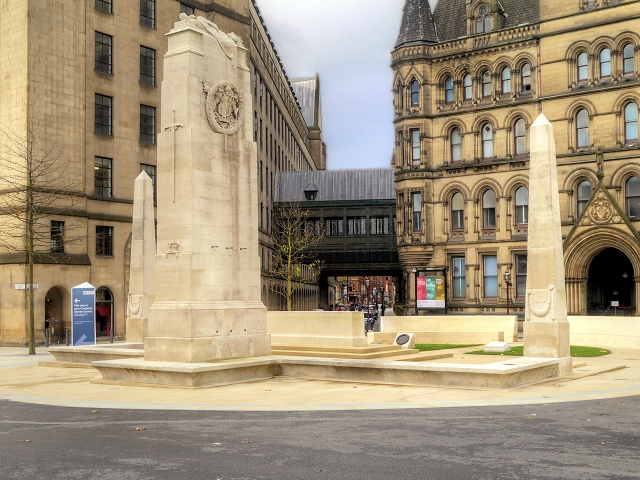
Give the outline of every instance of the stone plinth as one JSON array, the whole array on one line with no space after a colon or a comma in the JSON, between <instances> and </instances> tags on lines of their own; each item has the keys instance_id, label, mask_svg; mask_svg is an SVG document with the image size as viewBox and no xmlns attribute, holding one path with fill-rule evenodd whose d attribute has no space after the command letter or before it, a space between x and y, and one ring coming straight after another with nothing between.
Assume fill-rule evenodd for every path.
<instances>
[{"instance_id":1,"label":"stone plinth","mask_svg":"<svg viewBox=\"0 0 640 480\"><path fill-rule=\"evenodd\" d=\"M145 359L149 361L190 363L270 355L270 338L267 332L266 309L261 301L258 232L256 153L252 135L250 72L247 66L247 52L238 36L221 32L216 25L203 18L183 15L168 34L168 51L165 56L162 89L162 130L159 136L158 172L158 246L155 264L155 302L149 312L148 336L145 340Z\"/></svg>"},{"instance_id":2,"label":"stone plinth","mask_svg":"<svg viewBox=\"0 0 640 480\"><path fill-rule=\"evenodd\" d=\"M359 347L367 345L367 338L364 334L363 312L283 312L275 311L268 313L268 331L271 336L273 344L284 345L312 345L342 347Z\"/></svg>"},{"instance_id":3,"label":"stone plinth","mask_svg":"<svg viewBox=\"0 0 640 480\"><path fill-rule=\"evenodd\" d=\"M553 127L542 113L530 128L529 206L527 276L524 334L524 354L528 357L560 358L560 375L568 375L572 372L570 352L569 324L567 318L563 251L557 177L557 170Z\"/></svg>"}]
</instances>

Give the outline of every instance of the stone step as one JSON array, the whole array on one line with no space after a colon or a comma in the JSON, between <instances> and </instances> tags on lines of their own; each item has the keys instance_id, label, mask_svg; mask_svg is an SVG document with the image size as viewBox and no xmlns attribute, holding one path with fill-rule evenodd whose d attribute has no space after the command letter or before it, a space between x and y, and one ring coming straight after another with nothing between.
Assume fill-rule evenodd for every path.
<instances>
[{"instance_id":1,"label":"stone step","mask_svg":"<svg viewBox=\"0 0 640 480\"><path fill-rule=\"evenodd\" d=\"M430 351L426 352L421 352L409 355L400 356L396 357L387 357L386 360L395 361L416 362L420 362L453 357L453 353L449 353L438 351Z\"/></svg>"},{"instance_id":2,"label":"stone step","mask_svg":"<svg viewBox=\"0 0 640 480\"><path fill-rule=\"evenodd\" d=\"M402 347L395 345L371 345L360 347L343 347L333 346L311 345L306 345L298 344L294 345L272 344L271 348L272 352L279 351L289 351L293 350L302 352L302 351L325 352L333 352L357 354L361 354L377 352L392 351L396 351Z\"/></svg>"},{"instance_id":3,"label":"stone step","mask_svg":"<svg viewBox=\"0 0 640 480\"><path fill-rule=\"evenodd\" d=\"M391 357L399 357L419 353L418 349L403 349L399 347L395 350L376 351L365 353L354 353L326 350L322 351L300 350L295 349L285 350L272 350L272 355L285 356L298 356L324 358L351 359L356 359L367 360Z\"/></svg>"}]
</instances>

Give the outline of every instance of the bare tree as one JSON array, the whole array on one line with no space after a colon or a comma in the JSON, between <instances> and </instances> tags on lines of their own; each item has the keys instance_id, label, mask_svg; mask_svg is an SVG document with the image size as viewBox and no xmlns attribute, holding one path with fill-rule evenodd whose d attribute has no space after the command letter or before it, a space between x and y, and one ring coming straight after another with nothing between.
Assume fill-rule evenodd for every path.
<instances>
[{"instance_id":1,"label":"bare tree","mask_svg":"<svg viewBox=\"0 0 640 480\"><path fill-rule=\"evenodd\" d=\"M300 203L288 203L277 206L273 220L273 246L275 252L266 274L271 278L281 280L284 284L284 291L272 284L272 290L286 298L288 311L292 311L292 299L296 290L306 284L315 284L324 265L323 261L317 259L312 249L320 245L324 237L324 230L318 221L310 221L308 211L302 209Z\"/></svg>"},{"instance_id":2,"label":"bare tree","mask_svg":"<svg viewBox=\"0 0 640 480\"><path fill-rule=\"evenodd\" d=\"M64 245L74 240L69 234L75 226L61 222L53 225L50 221L51 216L64 214L78 202L76 189L80 184L78 177L71 172L68 159L63 158L58 137L48 135L46 122L38 112L35 100L25 105L23 129L19 130L6 124L0 124L0 226L0 248L10 255L16 263L25 263L26 288L28 296L29 354L35 354L34 277L34 262L48 256L56 263L55 253L64 252Z\"/></svg>"}]
</instances>

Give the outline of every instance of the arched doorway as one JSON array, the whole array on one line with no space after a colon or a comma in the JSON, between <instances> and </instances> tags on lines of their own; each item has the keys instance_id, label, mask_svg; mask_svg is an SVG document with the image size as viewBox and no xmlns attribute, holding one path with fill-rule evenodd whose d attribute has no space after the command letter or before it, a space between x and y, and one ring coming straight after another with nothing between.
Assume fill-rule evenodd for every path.
<instances>
[{"instance_id":1,"label":"arched doorway","mask_svg":"<svg viewBox=\"0 0 640 480\"><path fill-rule=\"evenodd\" d=\"M606 248L593 258L588 270L587 293L587 314L592 315L600 315L608 308L617 303L619 307L618 314L626 315L635 313L635 293L634 272L632 264L628 257L618 249L612 248Z\"/></svg>"},{"instance_id":2,"label":"arched doorway","mask_svg":"<svg viewBox=\"0 0 640 480\"><path fill-rule=\"evenodd\" d=\"M50 334L50 343L53 345L63 343L65 338L65 329L70 329L70 319L69 293L62 287L57 286L50 288L45 296L45 319L49 318Z\"/></svg>"},{"instance_id":3,"label":"arched doorway","mask_svg":"<svg viewBox=\"0 0 640 480\"><path fill-rule=\"evenodd\" d=\"M99 287L96 291L96 337L109 337L113 328L114 322L113 314L114 310L113 294L109 288L105 287Z\"/></svg>"}]
</instances>

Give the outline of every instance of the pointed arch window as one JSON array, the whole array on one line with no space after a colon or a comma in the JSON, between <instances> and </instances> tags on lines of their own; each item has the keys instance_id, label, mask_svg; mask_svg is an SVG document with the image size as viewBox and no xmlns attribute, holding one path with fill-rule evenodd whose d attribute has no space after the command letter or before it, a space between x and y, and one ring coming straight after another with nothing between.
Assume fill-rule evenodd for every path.
<instances>
[{"instance_id":1,"label":"pointed arch window","mask_svg":"<svg viewBox=\"0 0 640 480\"><path fill-rule=\"evenodd\" d=\"M626 194L626 206L627 214L631 219L640 218L640 179L635 176L631 176L626 182L625 188Z\"/></svg>"},{"instance_id":2,"label":"pointed arch window","mask_svg":"<svg viewBox=\"0 0 640 480\"><path fill-rule=\"evenodd\" d=\"M511 93L511 73L510 68L506 67L504 68L503 68L501 73L502 87L502 94L506 94Z\"/></svg>"},{"instance_id":3,"label":"pointed arch window","mask_svg":"<svg viewBox=\"0 0 640 480\"><path fill-rule=\"evenodd\" d=\"M448 103L453 103L454 99L454 88L453 81L451 77L446 77L445 80L445 103L450 104Z\"/></svg>"},{"instance_id":4,"label":"pointed arch window","mask_svg":"<svg viewBox=\"0 0 640 480\"><path fill-rule=\"evenodd\" d=\"M606 78L611 76L611 53L610 49L606 48L600 52L600 78Z\"/></svg>"},{"instance_id":5,"label":"pointed arch window","mask_svg":"<svg viewBox=\"0 0 640 480\"><path fill-rule=\"evenodd\" d=\"M578 78L578 82L587 81L588 79L588 56L586 52L583 52L578 55L577 60Z\"/></svg>"},{"instance_id":6,"label":"pointed arch window","mask_svg":"<svg viewBox=\"0 0 640 480\"><path fill-rule=\"evenodd\" d=\"M491 124L487 123L482 126L482 153L483 159L493 159L493 130Z\"/></svg>"},{"instance_id":7,"label":"pointed arch window","mask_svg":"<svg viewBox=\"0 0 640 480\"><path fill-rule=\"evenodd\" d=\"M531 67L529 63L525 63L522 67L521 72L521 78L522 92L527 92L531 91Z\"/></svg>"},{"instance_id":8,"label":"pointed arch window","mask_svg":"<svg viewBox=\"0 0 640 480\"><path fill-rule=\"evenodd\" d=\"M631 44L626 44L623 49L623 69L625 75L629 74L633 74L635 70L634 53L634 46Z\"/></svg>"},{"instance_id":9,"label":"pointed arch window","mask_svg":"<svg viewBox=\"0 0 640 480\"><path fill-rule=\"evenodd\" d=\"M460 230L464 228L464 202L462 194L458 192L453 195L451 202L452 229L456 230Z\"/></svg>"},{"instance_id":10,"label":"pointed arch window","mask_svg":"<svg viewBox=\"0 0 640 480\"><path fill-rule=\"evenodd\" d=\"M495 228L496 224L496 202L495 193L490 188L484 192L482 199L483 217L483 228Z\"/></svg>"},{"instance_id":11,"label":"pointed arch window","mask_svg":"<svg viewBox=\"0 0 640 480\"><path fill-rule=\"evenodd\" d=\"M526 142L526 132L525 121L522 119L518 119L514 125L514 139L515 155L524 155L527 153Z\"/></svg>"},{"instance_id":12,"label":"pointed arch window","mask_svg":"<svg viewBox=\"0 0 640 480\"><path fill-rule=\"evenodd\" d=\"M625 106L624 112L625 130L625 142L638 142L638 106L634 103L630 103Z\"/></svg>"},{"instance_id":13,"label":"pointed arch window","mask_svg":"<svg viewBox=\"0 0 640 480\"><path fill-rule=\"evenodd\" d=\"M416 129L411 130L412 154L412 166L420 166L421 161L420 148L420 130Z\"/></svg>"},{"instance_id":14,"label":"pointed arch window","mask_svg":"<svg viewBox=\"0 0 640 480\"><path fill-rule=\"evenodd\" d=\"M592 191L592 187L589 181L583 180L585 181L580 182L577 189L577 215L580 215L584 209L588 201L591 196Z\"/></svg>"},{"instance_id":15,"label":"pointed arch window","mask_svg":"<svg viewBox=\"0 0 640 480\"><path fill-rule=\"evenodd\" d=\"M464 91L464 100L471 100L472 96L472 78L470 74L466 74L463 79Z\"/></svg>"},{"instance_id":16,"label":"pointed arch window","mask_svg":"<svg viewBox=\"0 0 640 480\"><path fill-rule=\"evenodd\" d=\"M516 225L524 225L528 224L528 191L526 187L521 187L516 190L515 198L516 212Z\"/></svg>"},{"instance_id":17,"label":"pointed arch window","mask_svg":"<svg viewBox=\"0 0 640 480\"><path fill-rule=\"evenodd\" d=\"M419 106L420 102L419 100L420 94L420 88L419 83L418 81L414 79L411 83L411 105L414 106Z\"/></svg>"},{"instance_id":18,"label":"pointed arch window","mask_svg":"<svg viewBox=\"0 0 640 480\"><path fill-rule=\"evenodd\" d=\"M487 33L491 32L491 19L488 10L487 6L482 6L479 11L479 15L476 21L476 33Z\"/></svg>"},{"instance_id":19,"label":"pointed arch window","mask_svg":"<svg viewBox=\"0 0 640 480\"><path fill-rule=\"evenodd\" d=\"M487 70L483 72L482 77L482 93L483 97L490 97L491 95L491 74L489 70Z\"/></svg>"},{"instance_id":20,"label":"pointed arch window","mask_svg":"<svg viewBox=\"0 0 640 480\"><path fill-rule=\"evenodd\" d=\"M451 154L452 162L460 162L462 159L462 139L461 130L457 127L451 131Z\"/></svg>"},{"instance_id":21,"label":"pointed arch window","mask_svg":"<svg viewBox=\"0 0 640 480\"><path fill-rule=\"evenodd\" d=\"M581 108L576 115L576 130L577 148L588 148L590 144L589 131L589 116L587 110Z\"/></svg>"}]
</instances>

